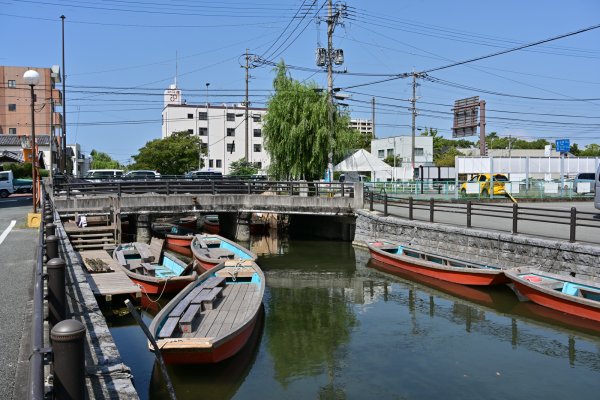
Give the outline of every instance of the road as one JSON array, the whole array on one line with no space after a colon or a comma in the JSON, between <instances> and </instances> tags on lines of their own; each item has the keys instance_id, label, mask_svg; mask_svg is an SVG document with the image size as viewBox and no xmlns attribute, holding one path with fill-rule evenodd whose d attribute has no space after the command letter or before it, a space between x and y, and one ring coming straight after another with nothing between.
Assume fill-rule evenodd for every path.
<instances>
[{"instance_id":1,"label":"road","mask_svg":"<svg viewBox=\"0 0 600 400\"><path fill-rule=\"evenodd\" d=\"M592 213L596 215L581 215L587 219L586 224L595 225L595 228L591 227L578 226L576 232L576 240L581 243L600 244L600 211L594 208L593 202L556 202L530 203L520 202L518 206L539 208L539 211L531 211L541 215L528 217L534 219L550 218L553 210L559 210L570 211L571 207L575 207L578 212ZM518 221L518 234L527 235L550 239L558 239L569 240L570 231L567 219L554 219L566 224L549 223L530 221ZM487 214L485 215L472 215L472 227L486 230L510 233L512 228L512 219L495 217ZM466 226L466 205L456 204L462 208L460 212L454 213L435 210L434 222L462 226ZM408 219L408 208L390 205L388 207L388 214ZM415 209L413 215L415 220L429 221L429 209ZM374 204L374 210L383 211L383 204ZM424 205L420 207L428 207Z\"/></svg>"},{"instance_id":2,"label":"road","mask_svg":"<svg viewBox=\"0 0 600 400\"><path fill-rule=\"evenodd\" d=\"M38 230L27 228L27 213L32 211L31 200L31 195L21 195L0 199L0 292L2 296L0 303L0 342L3 350L0 354L0 399L17 399L24 398L26 387L22 382L16 386L17 393L14 395L17 370L19 359L23 360L21 366L27 363L27 355L19 356L22 338L28 338L30 326L28 304L31 298L32 282L32 274L35 257L35 252Z\"/></svg>"}]
</instances>

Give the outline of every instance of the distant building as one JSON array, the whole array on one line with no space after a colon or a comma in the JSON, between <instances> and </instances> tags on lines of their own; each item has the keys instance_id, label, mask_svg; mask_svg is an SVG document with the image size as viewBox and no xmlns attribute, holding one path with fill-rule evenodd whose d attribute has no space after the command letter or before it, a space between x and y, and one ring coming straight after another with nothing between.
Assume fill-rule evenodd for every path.
<instances>
[{"instance_id":1,"label":"distant building","mask_svg":"<svg viewBox=\"0 0 600 400\"><path fill-rule=\"evenodd\" d=\"M230 163L243 159L247 153L249 162L253 163L259 170L265 171L269 164L270 159L264 148L262 133L262 120L266 112L265 108L248 107L248 137L246 138L245 106L238 104L224 104L218 105L208 104L188 104L182 102L181 91L174 85L165 91L162 118L162 139L170 136L173 132L186 131L200 138L203 148L207 150L207 155L204 160L204 166L220 171L224 174L230 173Z\"/></svg>"},{"instance_id":2,"label":"distant building","mask_svg":"<svg viewBox=\"0 0 600 400\"><path fill-rule=\"evenodd\" d=\"M373 140L371 143L371 153L382 161L388 157L396 156L400 156L399 163L402 165L396 165L397 167L408 166L412 166L412 136L398 136L394 137L390 137ZM415 169L422 165L426 166L433 165L433 137L429 136L415 136Z\"/></svg>"},{"instance_id":3,"label":"distant building","mask_svg":"<svg viewBox=\"0 0 600 400\"><path fill-rule=\"evenodd\" d=\"M542 149L488 149L487 157L548 157L546 150ZM466 156L479 157L480 155L480 150L477 146L477 148L457 148L457 151ZM560 157L562 153L555 151L557 150L551 149L549 157Z\"/></svg>"},{"instance_id":4,"label":"distant building","mask_svg":"<svg viewBox=\"0 0 600 400\"><path fill-rule=\"evenodd\" d=\"M373 133L373 125L372 120L362 119L351 119L350 122L350 128L356 129L357 130L363 134L369 136L367 137L372 137Z\"/></svg>"}]
</instances>

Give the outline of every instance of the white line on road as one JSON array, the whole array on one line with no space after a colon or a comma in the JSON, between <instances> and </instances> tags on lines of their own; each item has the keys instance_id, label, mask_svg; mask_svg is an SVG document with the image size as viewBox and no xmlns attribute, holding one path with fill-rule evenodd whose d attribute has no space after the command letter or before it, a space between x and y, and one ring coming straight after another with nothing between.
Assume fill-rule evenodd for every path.
<instances>
[{"instance_id":1,"label":"white line on road","mask_svg":"<svg viewBox=\"0 0 600 400\"><path fill-rule=\"evenodd\" d=\"M2 244L5 239L8 235L12 229L16 224L16 220L12 220L10 224L4 231L0 236L0 244Z\"/></svg>"}]
</instances>

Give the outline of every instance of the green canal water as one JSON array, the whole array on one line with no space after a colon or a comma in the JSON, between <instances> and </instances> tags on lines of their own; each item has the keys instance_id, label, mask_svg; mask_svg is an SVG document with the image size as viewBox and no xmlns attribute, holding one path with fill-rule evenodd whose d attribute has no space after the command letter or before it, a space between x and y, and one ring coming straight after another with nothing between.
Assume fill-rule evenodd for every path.
<instances>
[{"instance_id":1,"label":"green canal water","mask_svg":"<svg viewBox=\"0 0 600 400\"><path fill-rule=\"evenodd\" d=\"M252 242L251 247L260 256L258 262L265 272L267 285L261 322L249 344L235 357L219 365L199 366L168 366L178 399L598 399L600 395L600 326L553 312L532 304L519 302L509 288L477 289L390 273L369 260L368 252L344 242L282 240L266 237ZM109 326L125 363L132 369L137 390L142 399L168 399L163 379L143 333L130 316L113 309L114 313L108 317ZM148 325L163 299L157 303L143 301L143 318Z\"/></svg>"}]
</instances>

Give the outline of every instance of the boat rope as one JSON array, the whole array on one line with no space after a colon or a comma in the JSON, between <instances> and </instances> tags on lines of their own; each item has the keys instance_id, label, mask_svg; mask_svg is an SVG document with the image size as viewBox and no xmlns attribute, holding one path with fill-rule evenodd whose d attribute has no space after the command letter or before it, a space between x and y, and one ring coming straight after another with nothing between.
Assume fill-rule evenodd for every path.
<instances>
[{"instance_id":1,"label":"boat rope","mask_svg":"<svg viewBox=\"0 0 600 400\"><path fill-rule=\"evenodd\" d=\"M149 295L142 285L138 284L137 285L141 290L143 294L147 297L148 301L159 304L159 301L164 293L165 290L169 280L172 277L167 277L164 282L163 288L162 288L160 293L156 300L153 300Z\"/></svg>"},{"instance_id":2,"label":"boat rope","mask_svg":"<svg viewBox=\"0 0 600 400\"><path fill-rule=\"evenodd\" d=\"M230 270L229 272L230 276L231 274L232 280L234 283L237 279L237 276L241 268L241 266L244 260L241 260L241 259L237 261L233 271Z\"/></svg>"}]
</instances>

